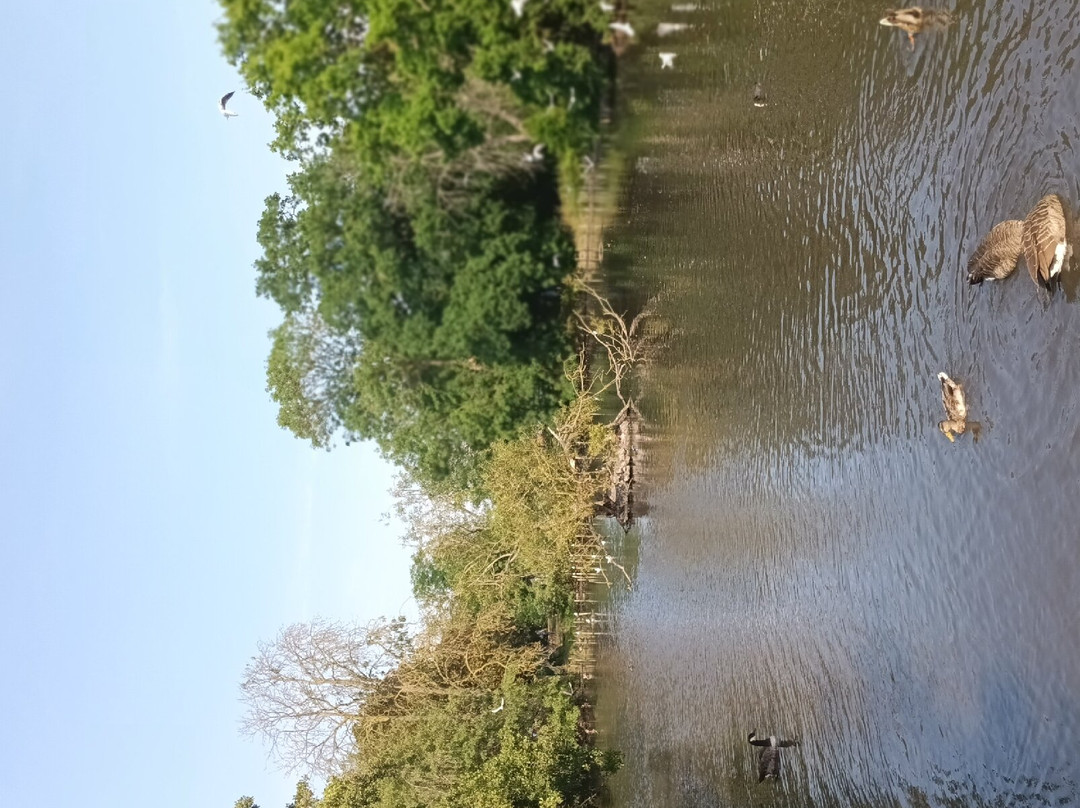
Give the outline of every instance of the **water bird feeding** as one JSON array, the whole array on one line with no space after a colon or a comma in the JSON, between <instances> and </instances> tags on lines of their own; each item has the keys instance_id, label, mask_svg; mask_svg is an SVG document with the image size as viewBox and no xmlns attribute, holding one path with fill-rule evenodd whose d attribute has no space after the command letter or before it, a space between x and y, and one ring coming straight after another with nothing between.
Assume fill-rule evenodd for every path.
<instances>
[{"instance_id":1,"label":"water bird feeding","mask_svg":"<svg viewBox=\"0 0 1080 808\"><path fill-rule=\"evenodd\" d=\"M673 68L676 55L674 52L660 52L658 55L661 62L661 69Z\"/></svg>"},{"instance_id":2,"label":"water bird feeding","mask_svg":"<svg viewBox=\"0 0 1080 808\"><path fill-rule=\"evenodd\" d=\"M770 736L766 738L758 738L755 730L748 734L748 743L761 748L758 761L758 783L762 782L767 778L778 778L780 771L780 749L798 745L798 740L781 740L776 736Z\"/></svg>"},{"instance_id":3,"label":"water bird feeding","mask_svg":"<svg viewBox=\"0 0 1080 808\"><path fill-rule=\"evenodd\" d=\"M1018 220L1008 220L996 224L975 250L967 264L967 279L969 284L976 285L988 280L1001 280L1012 274L1016 267L1023 248L1022 234L1025 222Z\"/></svg>"},{"instance_id":4,"label":"water bird feeding","mask_svg":"<svg viewBox=\"0 0 1080 808\"><path fill-rule=\"evenodd\" d=\"M222 96L219 101L219 112L227 119L238 116L238 113L228 109L226 105L236 91L231 91Z\"/></svg>"},{"instance_id":5,"label":"water bird feeding","mask_svg":"<svg viewBox=\"0 0 1080 808\"><path fill-rule=\"evenodd\" d=\"M914 35L930 28L944 28L953 21L952 15L947 11L934 9L924 9L918 6L914 6L895 10L887 10L879 22L882 26L896 27L907 33L911 50L914 50Z\"/></svg>"}]
</instances>

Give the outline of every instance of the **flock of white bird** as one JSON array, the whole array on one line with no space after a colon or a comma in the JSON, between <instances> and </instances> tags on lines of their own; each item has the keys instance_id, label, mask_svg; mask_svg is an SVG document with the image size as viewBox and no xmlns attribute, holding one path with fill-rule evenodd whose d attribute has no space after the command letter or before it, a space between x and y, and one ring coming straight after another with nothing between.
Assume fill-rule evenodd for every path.
<instances>
[{"instance_id":1,"label":"flock of white bird","mask_svg":"<svg viewBox=\"0 0 1080 808\"><path fill-rule=\"evenodd\" d=\"M660 37L665 37L692 27L687 22L662 22L657 25L656 34ZM636 32L629 22L620 20L610 22L608 28L614 33L632 41L636 36ZM524 154L521 160L527 164L538 164L544 160L544 144L540 143L535 145L531 151ZM226 106L236 91L232 91L225 94L219 99L218 108L221 115L227 120L240 114ZM677 54L673 51L662 51L658 53L661 69L674 69ZM671 10L678 13L692 12L699 8L698 4L691 2L672 3ZM528 0L509 0L512 11L519 18L523 17ZM599 0L599 7L605 13L614 13L618 10L616 5L606 0ZM568 108L573 106L575 100L572 89ZM550 50L554 49L554 45L545 41L545 45ZM514 78L519 79L521 74L515 70Z\"/></svg>"}]
</instances>

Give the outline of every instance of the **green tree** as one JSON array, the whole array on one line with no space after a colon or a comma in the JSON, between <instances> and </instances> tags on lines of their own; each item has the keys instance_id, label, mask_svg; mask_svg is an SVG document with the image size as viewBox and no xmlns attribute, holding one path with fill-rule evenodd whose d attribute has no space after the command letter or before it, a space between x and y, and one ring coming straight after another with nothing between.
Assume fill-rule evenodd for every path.
<instances>
[{"instance_id":1,"label":"green tree","mask_svg":"<svg viewBox=\"0 0 1080 808\"><path fill-rule=\"evenodd\" d=\"M248 796L241 796L234 804L234 808L259 808L252 797Z\"/></svg>"},{"instance_id":2,"label":"green tree","mask_svg":"<svg viewBox=\"0 0 1080 808\"><path fill-rule=\"evenodd\" d=\"M320 804L320 800L316 797L310 786L307 778L302 778L297 784L294 796L292 801L288 803L286 808L319 808Z\"/></svg>"},{"instance_id":3,"label":"green tree","mask_svg":"<svg viewBox=\"0 0 1080 808\"><path fill-rule=\"evenodd\" d=\"M279 406L278 425L291 430L297 437L308 440L317 448L328 448L335 433L341 425L341 415L351 395L350 377L359 350L352 335L334 331L324 322L316 310L307 309L287 314L282 325L270 332L272 347L267 362L267 391Z\"/></svg>"}]
</instances>

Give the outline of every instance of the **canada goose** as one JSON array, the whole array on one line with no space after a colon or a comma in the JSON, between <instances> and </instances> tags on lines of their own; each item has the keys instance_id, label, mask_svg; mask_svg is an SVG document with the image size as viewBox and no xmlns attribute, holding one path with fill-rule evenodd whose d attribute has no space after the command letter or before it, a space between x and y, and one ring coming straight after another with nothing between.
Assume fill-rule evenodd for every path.
<instances>
[{"instance_id":1,"label":"canada goose","mask_svg":"<svg viewBox=\"0 0 1080 808\"><path fill-rule=\"evenodd\" d=\"M908 34L910 49L914 51L914 36L928 27L945 27L953 21L951 14L947 11L932 9L924 9L918 6L894 10L887 10L884 17L878 21L881 25L900 28Z\"/></svg>"},{"instance_id":2,"label":"canada goose","mask_svg":"<svg viewBox=\"0 0 1080 808\"><path fill-rule=\"evenodd\" d=\"M1042 198L1024 220L1022 236L1023 251L1031 280L1040 286L1049 289L1053 280L1059 276L1067 259L1071 258L1072 248L1067 241L1064 212L1061 198L1055 194L1049 194Z\"/></svg>"},{"instance_id":3,"label":"canada goose","mask_svg":"<svg viewBox=\"0 0 1080 808\"><path fill-rule=\"evenodd\" d=\"M941 383L942 401L946 413L947 419L939 422L938 428L952 443L955 439L955 435L962 435L968 427L966 399L962 386L953 380L944 372L939 372L938 377ZM973 433L977 433L977 429L973 429Z\"/></svg>"},{"instance_id":4,"label":"canada goose","mask_svg":"<svg viewBox=\"0 0 1080 808\"><path fill-rule=\"evenodd\" d=\"M748 743L762 748L759 754L758 767L758 783L767 778L778 778L780 769L780 754L779 749L796 745L800 742L796 740L779 740L776 735L765 738L758 738L755 730L748 734Z\"/></svg>"},{"instance_id":5,"label":"canada goose","mask_svg":"<svg viewBox=\"0 0 1080 808\"><path fill-rule=\"evenodd\" d=\"M1022 237L1024 222L1019 220L1008 220L996 224L979 245L968 261L967 268L969 285L981 284L986 280L999 280L1008 277L1016 268L1023 246Z\"/></svg>"}]
</instances>

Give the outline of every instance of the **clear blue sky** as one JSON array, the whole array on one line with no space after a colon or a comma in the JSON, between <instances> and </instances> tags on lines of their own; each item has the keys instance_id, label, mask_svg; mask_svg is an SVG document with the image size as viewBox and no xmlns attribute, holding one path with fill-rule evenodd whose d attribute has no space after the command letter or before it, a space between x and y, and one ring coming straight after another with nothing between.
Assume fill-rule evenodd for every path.
<instances>
[{"instance_id":1,"label":"clear blue sky","mask_svg":"<svg viewBox=\"0 0 1080 808\"><path fill-rule=\"evenodd\" d=\"M261 743L238 736L238 680L257 643L285 624L319 615L345 619L399 613L408 595L408 560L397 525L385 524L392 473L368 445L318 453L278 428L263 376L269 331L280 319L274 306L254 296L255 228L265 195L283 188L288 166L267 150L273 124L219 54L213 27L219 8L209 0L103 0L97 3L14 3L6 7L0 37L3 112L0 236L0 506L2 510L0 779L7 803L92 807L147 800L163 808L230 806L242 794L252 794L264 808L284 808L295 782L269 765ZM237 118L227 121L216 112L217 97L234 88Z\"/></svg>"}]
</instances>

